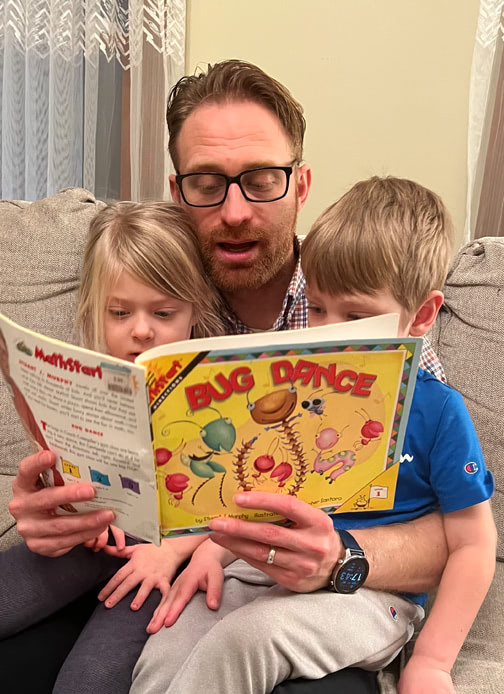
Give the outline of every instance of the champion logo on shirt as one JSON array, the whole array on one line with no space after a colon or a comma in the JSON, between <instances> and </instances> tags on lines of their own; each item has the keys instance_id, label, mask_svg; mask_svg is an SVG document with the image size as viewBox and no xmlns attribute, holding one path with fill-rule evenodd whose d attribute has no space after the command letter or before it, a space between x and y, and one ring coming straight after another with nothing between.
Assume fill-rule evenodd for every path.
<instances>
[{"instance_id":1,"label":"champion logo on shirt","mask_svg":"<svg viewBox=\"0 0 504 694\"><path fill-rule=\"evenodd\" d=\"M397 612L393 606L390 606L389 609L390 614L394 621L397 621L398 617L398 616Z\"/></svg>"},{"instance_id":2,"label":"champion logo on shirt","mask_svg":"<svg viewBox=\"0 0 504 694\"><path fill-rule=\"evenodd\" d=\"M475 462L467 462L464 467L464 471L468 474L474 474L478 472L479 468L477 463Z\"/></svg>"}]
</instances>

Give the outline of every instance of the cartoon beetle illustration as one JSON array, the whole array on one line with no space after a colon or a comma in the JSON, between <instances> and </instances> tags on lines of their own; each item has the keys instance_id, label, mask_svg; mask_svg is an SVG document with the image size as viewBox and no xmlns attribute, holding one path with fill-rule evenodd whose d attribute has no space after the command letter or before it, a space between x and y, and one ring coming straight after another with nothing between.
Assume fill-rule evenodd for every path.
<instances>
[{"instance_id":1,"label":"cartoon beetle illustration","mask_svg":"<svg viewBox=\"0 0 504 694\"><path fill-rule=\"evenodd\" d=\"M288 494L295 495L300 489L306 477L307 465L302 447L299 443L299 437L292 425L292 421L301 415L292 416L297 404L297 390L292 386L287 389L275 390L252 402L248 402L247 407L253 420L259 424L265 426L265 432L274 429L280 429L283 443L291 454L295 462L296 475L293 486L288 489ZM234 462L237 473L237 480L243 490L251 490L250 485L246 482L245 466L246 454L251 450L251 442L242 445ZM270 477L276 478L279 482L279 486L284 486L285 482L292 473L292 465L285 460L271 472Z\"/></svg>"}]
</instances>

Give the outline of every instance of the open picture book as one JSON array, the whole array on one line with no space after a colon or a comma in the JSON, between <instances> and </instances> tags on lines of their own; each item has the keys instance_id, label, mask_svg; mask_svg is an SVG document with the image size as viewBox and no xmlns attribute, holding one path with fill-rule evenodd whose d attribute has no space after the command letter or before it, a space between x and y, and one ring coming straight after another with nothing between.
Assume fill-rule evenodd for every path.
<instances>
[{"instance_id":1,"label":"open picture book","mask_svg":"<svg viewBox=\"0 0 504 694\"><path fill-rule=\"evenodd\" d=\"M91 501L62 507L63 515L105 508L115 511L115 524L133 536L158 544L163 537L208 531L209 520L221 516L281 522L276 514L239 508L232 499L237 492L258 490L293 495L330 513L384 510L393 506L400 455L422 346L422 338L397 338L398 315L393 314L320 328L280 332L268 332L176 342L144 352L132 363L49 338L23 328L0 314L0 367L26 431L38 449L47 448L56 453L57 464L43 476L46 485L62 485L80 481L92 482L97 496Z\"/></svg>"}]
</instances>

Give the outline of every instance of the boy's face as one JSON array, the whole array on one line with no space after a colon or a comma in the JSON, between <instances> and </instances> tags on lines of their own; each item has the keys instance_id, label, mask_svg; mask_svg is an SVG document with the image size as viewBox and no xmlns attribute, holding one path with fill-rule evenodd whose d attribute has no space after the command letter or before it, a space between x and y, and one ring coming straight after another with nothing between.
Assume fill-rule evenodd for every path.
<instances>
[{"instance_id":1,"label":"boy's face","mask_svg":"<svg viewBox=\"0 0 504 694\"><path fill-rule=\"evenodd\" d=\"M310 327L344 322L391 313L399 313L399 324L398 337L404 337L409 335L409 330L413 320L404 307L397 301L389 290L382 290L374 294L357 293L333 295L321 291L315 286L307 283L306 292L308 307L308 322Z\"/></svg>"}]
</instances>

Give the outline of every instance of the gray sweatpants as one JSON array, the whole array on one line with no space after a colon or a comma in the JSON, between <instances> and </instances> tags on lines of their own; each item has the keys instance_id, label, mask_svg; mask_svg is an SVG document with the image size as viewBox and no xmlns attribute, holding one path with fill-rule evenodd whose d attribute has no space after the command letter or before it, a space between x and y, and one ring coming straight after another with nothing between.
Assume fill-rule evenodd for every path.
<instances>
[{"instance_id":1,"label":"gray sweatpants","mask_svg":"<svg viewBox=\"0 0 504 694\"><path fill-rule=\"evenodd\" d=\"M323 590L305 594L291 592L275 583L265 574L238 560L226 568L222 604L218 611L211 611L206 606L204 592L197 593L173 626L162 630L149 638L134 670L131 694L154 694L187 692L191 694L268 694L279 683L289 679L300 678L316 679L349 666L377 670L389 663L411 637L415 627L424 617L423 608L399 596L363 588L353 595L342 595Z\"/></svg>"},{"instance_id":2,"label":"gray sweatpants","mask_svg":"<svg viewBox=\"0 0 504 694\"><path fill-rule=\"evenodd\" d=\"M95 553L81 545L65 555L55 558L41 556L30 551L24 543L0 553L0 639L7 638L35 624L100 585L114 574L126 562L101 552ZM64 662L53 690L54 694L126 694L130 688L132 670L147 638L146 627L160 599L159 591L153 591L141 610L134 612L129 607L134 595L133 591L112 609L107 609L99 603Z\"/></svg>"}]
</instances>

